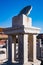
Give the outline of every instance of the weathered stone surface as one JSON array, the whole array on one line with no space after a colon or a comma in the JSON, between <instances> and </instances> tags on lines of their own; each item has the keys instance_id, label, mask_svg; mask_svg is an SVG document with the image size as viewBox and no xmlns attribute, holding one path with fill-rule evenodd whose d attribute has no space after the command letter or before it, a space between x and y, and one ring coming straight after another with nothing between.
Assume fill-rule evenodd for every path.
<instances>
[{"instance_id":1,"label":"weathered stone surface","mask_svg":"<svg viewBox=\"0 0 43 65\"><path fill-rule=\"evenodd\" d=\"M15 65L15 63L19 63L19 65L21 64L21 65L29 65L29 64L32 65L33 64L33 65L40 65L40 61L37 61L37 58L36 58L36 36L38 33L40 33L40 29L32 26L32 19L30 17L29 18L25 15L23 14L19 16L15 16L15 17L13 17L13 19L12 19L12 27L9 28L7 28L4 30L5 34L8 34L10 36L10 40L9 40L10 42L8 43L8 48L10 49L8 51L10 52L8 53L9 55L8 56L10 57L8 59L9 59L9 61L11 61L12 62L13 61ZM18 38L17 39L18 39L18 60L13 59L16 58L16 52L15 51L17 51L17 49L16 48L15 49L13 45L15 45L15 47L16 47L16 41L15 41L16 40L16 36L15 39L11 38L17 35L18 35ZM14 43L13 45L11 44ZM13 42L14 41L14 42ZM15 61L15 62L14 62Z\"/></svg>"}]
</instances>

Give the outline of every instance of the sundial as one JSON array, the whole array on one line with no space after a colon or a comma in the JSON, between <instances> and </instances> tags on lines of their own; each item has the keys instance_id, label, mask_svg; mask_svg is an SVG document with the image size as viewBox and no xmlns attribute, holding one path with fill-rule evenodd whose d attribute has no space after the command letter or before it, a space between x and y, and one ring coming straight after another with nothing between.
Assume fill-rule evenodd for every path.
<instances>
[{"instance_id":1,"label":"sundial","mask_svg":"<svg viewBox=\"0 0 43 65\"><path fill-rule=\"evenodd\" d=\"M24 15L29 15L31 10L32 10L32 6L30 5L25 7L20 11L21 12L17 15L26 14Z\"/></svg>"}]
</instances>

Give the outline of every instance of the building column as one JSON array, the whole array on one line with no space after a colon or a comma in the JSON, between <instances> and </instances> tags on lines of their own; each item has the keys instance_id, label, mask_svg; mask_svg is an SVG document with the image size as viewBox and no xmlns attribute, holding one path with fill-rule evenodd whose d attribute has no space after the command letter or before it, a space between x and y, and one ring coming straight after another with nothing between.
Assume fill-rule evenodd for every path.
<instances>
[{"instance_id":1,"label":"building column","mask_svg":"<svg viewBox=\"0 0 43 65\"><path fill-rule=\"evenodd\" d=\"M28 41L29 39L28 43L28 47L29 45L28 50L28 55L29 61L33 61L31 62L36 61L36 56L37 58L36 53L37 55L36 50L36 43L37 45L36 40L36 35L29 34Z\"/></svg>"},{"instance_id":2,"label":"building column","mask_svg":"<svg viewBox=\"0 0 43 65\"><path fill-rule=\"evenodd\" d=\"M16 36L12 36L13 43L12 44L12 62L15 62L16 60Z\"/></svg>"},{"instance_id":3,"label":"building column","mask_svg":"<svg viewBox=\"0 0 43 65\"><path fill-rule=\"evenodd\" d=\"M24 63L27 63L28 61L28 34L24 34Z\"/></svg>"},{"instance_id":4,"label":"building column","mask_svg":"<svg viewBox=\"0 0 43 65\"><path fill-rule=\"evenodd\" d=\"M29 47L28 48L28 57L29 55L28 60L30 61L30 65L33 65L31 64L36 65L40 65L41 62L38 60L37 59L36 53L37 55L36 51L36 47L37 49L36 44L37 44L36 41L36 35L30 34L29 33L28 41L29 39L28 43Z\"/></svg>"},{"instance_id":5,"label":"building column","mask_svg":"<svg viewBox=\"0 0 43 65\"><path fill-rule=\"evenodd\" d=\"M40 48L39 47L40 47L40 43L38 43L38 48L37 50L37 46L36 35L33 35L33 61L37 61L37 51L38 51L38 55L40 55L39 52L40 52Z\"/></svg>"},{"instance_id":6,"label":"building column","mask_svg":"<svg viewBox=\"0 0 43 65\"><path fill-rule=\"evenodd\" d=\"M8 39L6 42L6 50L7 60L8 58Z\"/></svg>"},{"instance_id":7,"label":"building column","mask_svg":"<svg viewBox=\"0 0 43 65\"><path fill-rule=\"evenodd\" d=\"M28 34L21 34L18 36L19 42L18 40L19 44L19 62L24 64L28 62Z\"/></svg>"},{"instance_id":8,"label":"building column","mask_svg":"<svg viewBox=\"0 0 43 65\"><path fill-rule=\"evenodd\" d=\"M37 45L36 40L36 35L33 35L33 61L36 61L37 57L36 59L37 56L36 55L36 43Z\"/></svg>"},{"instance_id":9,"label":"building column","mask_svg":"<svg viewBox=\"0 0 43 65\"><path fill-rule=\"evenodd\" d=\"M33 35L32 34L28 34L28 61L33 61Z\"/></svg>"},{"instance_id":10,"label":"building column","mask_svg":"<svg viewBox=\"0 0 43 65\"><path fill-rule=\"evenodd\" d=\"M12 36L8 36L8 61L11 62L12 62Z\"/></svg>"},{"instance_id":11,"label":"building column","mask_svg":"<svg viewBox=\"0 0 43 65\"><path fill-rule=\"evenodd\" d=\"M36 61L36 35L29 34L28 41L28 60L31 61Z\"/></svg>"},{"instance_id":12,"label":"building column","mask_svg":"<svg viewBox=\"0 0 43 65\"><path fill-rule=\"evenodd\" d=\"M42 62L38 60L37 57L37 50L36 43L37 45L36 40L36 35L33 35L33 64L36 65L40 65L41 63Z\"/></svg>"}]
</instances>

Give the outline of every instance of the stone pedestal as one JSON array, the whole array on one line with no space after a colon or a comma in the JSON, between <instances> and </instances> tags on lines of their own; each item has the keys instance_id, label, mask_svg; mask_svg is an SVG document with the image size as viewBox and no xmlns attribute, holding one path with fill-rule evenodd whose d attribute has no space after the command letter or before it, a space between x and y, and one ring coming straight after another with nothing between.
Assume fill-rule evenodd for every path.
<instances>
[{"instance_id":1,"label":"stone pedestal","mask_svg":"<svg viewBox=\"0 0 43 65\"><path fill-rule=\"evenodd\" d=\"M22 14L23 15L13 17L12 20L12 27L22 26L27 27L31 27L32 25L32 20L29 16L29 19L26 15Z\"/></svg>"},{"instance_id":2,"label":"stone pedestal","mask_svg":"<svg viewBox=\"0 0 43 65\"><path fill-rule=\"evenodd\" d=\"M9 35L9 39L8 48L9 49L8 52L9 50L8 55L8 60L11 62L12 61L16 61L17 63L16 58L16 37L15 36L18 35L18 57L19 55L18 59L19 57L18 63L19 61L19 65L21 64L24 65L40 65L40 61L37 60L36 55L36 36L39 32L40 34L40 29L32 26L32 19L31 18L26 16L26 15L23 14L18 16L13 17L12 22L12 27L8 28L5 29L5 33ZM12 38L13 35L15 37ZM11 35L11 36L10 37L10 35ZM13 39L13 42L12 40ZM13 43L13 44L12 45L12 43ZM15 63L16 62L14 62L14 63Z\"/></svg>"}]
</instances>

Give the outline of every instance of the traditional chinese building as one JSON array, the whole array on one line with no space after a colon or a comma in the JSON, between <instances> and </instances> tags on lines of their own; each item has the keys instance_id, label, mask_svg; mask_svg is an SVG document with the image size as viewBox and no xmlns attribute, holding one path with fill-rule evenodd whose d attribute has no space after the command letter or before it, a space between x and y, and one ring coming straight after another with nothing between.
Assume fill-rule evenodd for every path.
<instances>
[{"instance_id":1,"label":"traditional chinese building","mask_svg":"<svg viewBox=\"0 0 43 65\"><path fill-rule=\"evenodd\" d=\"M7 59L7 45L6 47L7 43L8 36L4 34L3 29L5 28L0 28L0 63L5 62Z\"/></svg>"},{"instance_id":2,"label":"traditional chinese building","mask_svg":"<svg viewBox=\"0 0 43 65\"><path fill-rule=\"evenodd\" d=\"M0 28L0 45L5 45L6 41L6 40L8 37L8 36L4 34L3 29L5 28Z\"/></svg>"}]
</instances>

